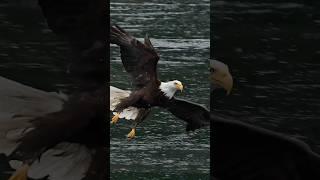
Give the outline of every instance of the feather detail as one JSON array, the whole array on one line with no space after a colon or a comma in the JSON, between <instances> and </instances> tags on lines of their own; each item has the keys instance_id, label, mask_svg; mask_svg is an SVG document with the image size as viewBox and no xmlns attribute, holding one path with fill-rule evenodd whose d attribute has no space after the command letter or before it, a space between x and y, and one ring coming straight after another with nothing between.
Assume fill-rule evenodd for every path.
<instances>
[{"instance_id":1,"label":"feather detail","mask_svg":"<svg viewBox=\"0 0 320 180\"><path fill-rule=\"evenodd\" d=\"M132 91L127 91L111 86L110 87L110 111L114 111L114 110L119 103L120 103L123 98L128 98L131 92ZM121 118L129 120L135 120L138 116L141 109L142 111L142 109L131 106L122 111L119 116L119 118ZM117 112L113 112L114 115Z\"/></svg>"}]
</instances>

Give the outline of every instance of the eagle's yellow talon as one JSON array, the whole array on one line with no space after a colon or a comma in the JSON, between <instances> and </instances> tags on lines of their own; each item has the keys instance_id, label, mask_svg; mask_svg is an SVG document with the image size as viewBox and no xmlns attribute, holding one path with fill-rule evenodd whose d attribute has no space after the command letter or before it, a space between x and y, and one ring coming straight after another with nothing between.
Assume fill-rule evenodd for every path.
<instances>
[{"instance_id":1,"label":"eagle's yellow talon","mask_svg":"<svg viewBox=\"0 0 320 180\"><path fill-rule=\"evenodd\" d=\"M135 136L135 128L133 128L127 136L129 140L133 139Z\"/></svg>"},{"instance_id":2,"label":"eagle's yellow talon","mask_svg":"<svg viewBox=\"0 0 320 180\"><path fill-rule=\"evenodd\" d=\"M15 171L15 173L7 180L27 180L28 178L28 172L29 166L26 164L22 166L22 167Z\"/></svg>"},{"instance_id":3,"label":"eagle's yellow talon","mask_svg":"<svg viewBox=\"0 0 320 180\"><path fill-rule=\"evenodd\" d=\"M117 123L119 119L120 113L116 113L113 117L111 123L113 124Z\"/></svg>"}]
</instances>

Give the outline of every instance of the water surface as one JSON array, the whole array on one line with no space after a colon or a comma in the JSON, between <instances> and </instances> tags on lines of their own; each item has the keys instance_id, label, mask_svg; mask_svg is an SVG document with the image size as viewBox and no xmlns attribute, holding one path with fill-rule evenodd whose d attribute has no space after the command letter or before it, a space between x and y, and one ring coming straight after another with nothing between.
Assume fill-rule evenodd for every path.
<instances>
[{"instance_id":1,"label":"water surface","mask_svg":"<svg viewBox=\"0 0 320 180\"><path fill-rule=\"evenodd\" d=\"M111 22L115 23L122 27L136 37L141 38L147 33L160 55L160 60L158 66L159 77L162 81L166 81L176 79L181 81L184 85L185 89L183 93L177 93L178 97L193 101L200 104L209 105L208 62L210 45L209 20L209 1L179 1L174 3L170 1L148 1L148 3L143 3L139 1L111 1ZM209 129L203 129L194 133L187 134L185 131L185 123L173 116L168 112L159 108L155 108L147 119L137 129L137 137L132 141L128 142L126 136L130 129L130 123L121 121L115 126L111 126L111 150L111 179L209 179L210 150L209 143ZM119 49L112 45L111 50L111 84L122 89L131 89L131 84L130 79L123 69L119 55Z\"/></svg>"}]
</instances>

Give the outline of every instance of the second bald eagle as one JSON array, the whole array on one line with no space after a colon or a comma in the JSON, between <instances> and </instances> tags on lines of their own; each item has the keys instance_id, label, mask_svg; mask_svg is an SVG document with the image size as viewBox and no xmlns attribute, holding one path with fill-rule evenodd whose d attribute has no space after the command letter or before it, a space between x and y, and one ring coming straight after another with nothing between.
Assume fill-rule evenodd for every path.
<instances>
[{"instance_id":1,"label":"second bald eagle","mask_svg":"<svg viewBox=\"0 0 320 180\"><path fill-rule=\"evenodd\" d=\"M159 58L158 54L155 50L148 37L146 36L143 43L137 40L121 28L117 26L112 26L110 32L110 39L111 43L120 46L121 59L125 69L132 77L135 90L131 91L125 91L117 88L111 87L110 92L110 110L114 112L114 116L111 122L116 123L119 118L131 119L135 120L134 125L131 131L128 135L128 138L131 139L135 137L136 127L145 117L153 106L157 106L165 108L177 117L187 122L187 131L194 130L210 124L209 117L210 112L204 107L200 105L173 97L177 90L182 90L183 86L181 82L177 80L166 82L161 82L157 77L157 65Z\"/></svg>"}]
</instances>

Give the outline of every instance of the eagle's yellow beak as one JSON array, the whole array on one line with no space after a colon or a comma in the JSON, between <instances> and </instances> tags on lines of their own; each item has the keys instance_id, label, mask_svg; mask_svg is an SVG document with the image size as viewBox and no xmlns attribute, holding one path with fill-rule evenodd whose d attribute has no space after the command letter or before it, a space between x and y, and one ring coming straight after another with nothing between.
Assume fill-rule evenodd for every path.
<instances>
[{"instance_id":1,"label":"eagle's yellow beak","mask_svg":"<svg viewBox=\"0 0 320 180\"><path fill-rule=\"evenodd\" d=\"M210 77L211 83L213 83L225 89L226 90L228 95L229 95L232 89L233 85L233 80L232 76L229 71L229 69L227 65L219 61L215 60L211 60L210 63L211 72Z\"/></svg>"},{"instance_id":2,"label":"eagle's yellow beak","mask_svg":"<svg viewBox=\"0 0 320 180\"><path fill-rule=\"evenodd\" d=\"M183 89L183 85L180 83L176 84L177 91L178 90L180 90L182 93Z\"/></svg>"}]
</instances>

